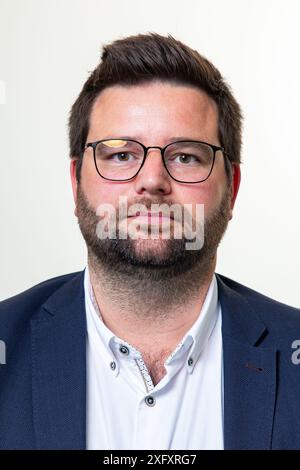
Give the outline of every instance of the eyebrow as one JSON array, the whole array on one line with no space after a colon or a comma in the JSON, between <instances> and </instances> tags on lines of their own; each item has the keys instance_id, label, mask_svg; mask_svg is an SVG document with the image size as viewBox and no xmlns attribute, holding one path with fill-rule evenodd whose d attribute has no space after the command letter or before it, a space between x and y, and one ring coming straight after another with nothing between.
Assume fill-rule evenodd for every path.
<instances>
[{"instance_id":1,"label":"eyebrow","mask_svg":"<svg viewBox=\"0 0 300 470\"><path fill-rule=\"evenodd\" d=\"M204 139L202 138L197 138L199 137L193 138L189 136L174 136L176 137L172 137L168 140L175 142L176 141L181 141L179 140L186 141L193 141L193 140L197 141L201 141Z\"/></svg>"},{"instance_id":2,"label":"eyebrow","mask_svg":"<svg viewBox=\"0 0 300 470\"><path fill-rule=\"evenodd\" d=\"M174 137L170 137L167 142L170 143L178 141L191 141L195 140L196 141L201 141L206 139L200 138L193 138L190 136L172 136ZM135 140L142 143L143 138L142 140L139 136L126 136L122 135L122 136L109 137L104 140L117 139L115 138L122 140Z\"/></svg>"}]
</instances>

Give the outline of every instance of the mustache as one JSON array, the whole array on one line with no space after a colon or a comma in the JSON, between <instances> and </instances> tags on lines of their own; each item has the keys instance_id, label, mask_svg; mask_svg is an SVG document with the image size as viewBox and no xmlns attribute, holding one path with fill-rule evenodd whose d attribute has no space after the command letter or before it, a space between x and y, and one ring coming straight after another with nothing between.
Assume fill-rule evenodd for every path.
<instances>
[{"instance_id":1,"label":"mustache","mask_svg":"<svg viewBox=\"0 0 300 470\"><path fill-rule=\"evenodd\" d=\"M181 205L172 201L167 201L161 198L149 198L143 197L138 199L128 202L128 207L129 217L138 215L143 214L149 212L158 213L166 217L176 220L180 218L183 208ZM120 221L127 217L127 215L120 219L120 213L119 208L116 208L116 214L119 221ZM129 210L134 207L136 210ZM142 208L139 211L139 205ZM174 207L171 209L172 205Z\"/></svg>"},{"instance_id":2,"label":"mustache","mask_svg":"<svg viewBox=\"0 0 300 470\"><path fill-rule=\"evenodd\" d=\"M199 206L203 206L203 204L182 204L165 199L161 197L155 197L151 198L147 197L135 198L128 202L127 196L120 196L119 199L118 204L102 203L96 208L96 214L101 220L106 219L110 223L116 223L118 224L127 219L141 215L145 216L154 215L158 215L177 222L181 224L185 222L187 224L195 224L196 220L199 216Z\"/></svg>"},{"instance_id":3,"label":"mustache","mask_svg":"<svg viewBox=\"0 0 300 470\"><path fill-rule=\"evenodd\" d=\"M147 210L150 210L152 205L161 205L165 204L169 206L169 207L174 204L176 203L172 201L167 201L161 198L157 198L151 199L143 197L143 198L138 199L128 202L128 206L134 205L136 204L140 204L145 206Z\"/></svg>"}]
</instances>

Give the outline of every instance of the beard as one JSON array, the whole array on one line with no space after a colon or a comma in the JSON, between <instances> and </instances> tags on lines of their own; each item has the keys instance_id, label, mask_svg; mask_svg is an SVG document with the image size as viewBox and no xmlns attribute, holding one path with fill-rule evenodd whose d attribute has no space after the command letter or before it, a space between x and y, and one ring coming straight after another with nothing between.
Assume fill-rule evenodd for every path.
<instances>
[{"instance_id":1,"label":"beard","mask_svg":"<svg viewBox=\"0 0 300 470\"><path fill-rule=\"evenodd\" d=\"M116 211L116 222L117 229L116 238L110 238L100 239L97 234L97 225L99 221L99 217L89 203L79 183L77 197L77 212L78 222L88 250L89 266L101 288L110 296L111 301L116 303L121 309L139 312L143 311L145 315L160 315L175 306L177 308L185 305L199 296L199 289L209 280L213 273L217 248L226 230L230 217L231 190L229 184L224 194L221 203L205 221L205 228L204 241L201 249L186 249L186 243L192 241L183 235L179 240L171 236L167 240L161 237L157 239L129 238L123 239L119 237L120 233L118 229L120 221L118 208ZM142 198L137 201L150 210L151 204L162 204L166 201L155 199ZM194 219L193 226L198 226Z\"/></svg>"}]
</instances>

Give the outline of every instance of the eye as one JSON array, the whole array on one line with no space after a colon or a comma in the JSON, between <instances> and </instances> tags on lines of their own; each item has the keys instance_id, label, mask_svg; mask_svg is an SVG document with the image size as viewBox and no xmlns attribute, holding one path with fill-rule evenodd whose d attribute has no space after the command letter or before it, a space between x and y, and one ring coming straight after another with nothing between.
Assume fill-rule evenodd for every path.
<instances>
[{"instance_id":1,"label":"eye","mask_svg":"<svg viewBox=\"0 0 300 470\"><path fill-rule=\"evenodd\" d=\"M133 157L134 159L133 155L127 152L118 152L120 153L115 153L107 156L108 161L109 160L112 160L116 162L127 162L132 161Z\"/></svg>"},{"instance_id":2,"label":"eye","mask_svg":"<svg viewBox=\"0 0 300 470\"><path fill-rule=\"evenodd\" d=\"M199 163L199 158L195 156L188 154L187 154L182 153L178 155L174 155L174 156L172 159L173 162L178 163L184 164L195 163Z\"/></svg>"}]
</instances>

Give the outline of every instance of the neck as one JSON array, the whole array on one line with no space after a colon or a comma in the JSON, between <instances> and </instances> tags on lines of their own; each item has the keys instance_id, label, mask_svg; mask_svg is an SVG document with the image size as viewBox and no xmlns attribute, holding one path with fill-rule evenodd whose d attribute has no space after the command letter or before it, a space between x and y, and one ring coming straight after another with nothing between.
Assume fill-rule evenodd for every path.
<instances>
[{"instance_id":1,"label":"neck","mask_svg":"<svg viewBox=\"0 0 300 470\"><path fill-rule=\"evenodd\" d=\"M103 320L106 325L115 335L128 342L140 350L150 354L160 348L162 353L162 344L166 356L173 350L198 317L205 299L215 269L216 259L214 258L208 266L196 266L191 270L173 278L160 279L155 282L154 277L125 275L120 276L115 272L110 271L97 262L90 252L88 262L91 283L93 288L95 298Z\"/></svg>"}]
</instances>

